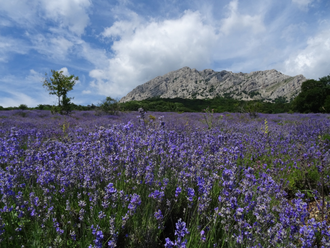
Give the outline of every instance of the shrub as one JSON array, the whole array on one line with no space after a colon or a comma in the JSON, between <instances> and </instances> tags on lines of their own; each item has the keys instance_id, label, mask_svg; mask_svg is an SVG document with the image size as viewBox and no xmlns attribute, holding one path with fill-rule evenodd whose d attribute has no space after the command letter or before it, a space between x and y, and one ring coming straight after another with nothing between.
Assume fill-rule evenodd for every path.
<instances>
[{"instance_id":1,"label":"shrub","mask_svg":"<svg viewBox=\"0 0 330 248\"><path fill-rule=\"evenodd\" d=\"M27 110L28 108L28 106L24 104L20 104L18 108L22 110Z\"/></svg>"},{"instance_id":2,"label":"shrub","mask_svg":"<svg viewBox=\"0 0 330 248\"><path fill-rule=\"evenodd\" d=\"M98 107L99 107L99 111L97 112L101 112L100 111L107 114L114 115L118 115L120 111L120 107L119 106L118 101L110 97L106 97L106 99L101 102ZM96 114L99 115L99 113Z\"/></svg>"}]
</instances>

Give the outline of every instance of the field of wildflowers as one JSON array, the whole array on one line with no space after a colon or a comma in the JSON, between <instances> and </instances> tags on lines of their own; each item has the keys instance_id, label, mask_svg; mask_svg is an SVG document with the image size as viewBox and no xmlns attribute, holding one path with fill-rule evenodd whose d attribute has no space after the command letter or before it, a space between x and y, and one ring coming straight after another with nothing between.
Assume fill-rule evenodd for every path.
<instances>
[{"instance_id":1,"label":"field of wildflowers","mask_svg":"<svg viewBox=\"0 0 330 248\"><path fill-rule=\"evenodd\" d=\"M317 247L330 247L329 195L330 189L330 115L320 114L259 114L257 118L252 118L247 114L224 113L216 114L208 110L203 113L149 113L139 112L123 113L118 116L95 116L94 111L75 112L70 116L51 115L48 111L14 111L0 111L0 247Z\"/></svg>"}]
</instances>

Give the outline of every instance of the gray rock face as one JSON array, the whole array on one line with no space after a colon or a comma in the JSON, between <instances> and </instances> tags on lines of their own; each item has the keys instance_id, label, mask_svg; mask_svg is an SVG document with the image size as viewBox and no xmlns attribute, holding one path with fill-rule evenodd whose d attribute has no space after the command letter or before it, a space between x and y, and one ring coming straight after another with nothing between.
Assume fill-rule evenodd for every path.
<instances>
[{"instance_id":1,"label":"gray rock face","mask_svg":"<svg viewBox=\"0 0 330 248\"><path fill-rule=\"evenodd\" d=\"M167 98L202 99L229 96L236 99L243 100L253 100L264 99L270 101L280 97L284 97L289 100L299 94L303 82L307 80L303 75L299 75L292 77L283 74L275 70L256 71L249 73L235 73L227 71L216 72L210 69L199 71L188 67L184 67L178 70L170 72L162 76L159 76L143 84L138 86L121 99L120 102L125 102L134 100L138 101L154 97Z\"/></svg>"}]
</instances>

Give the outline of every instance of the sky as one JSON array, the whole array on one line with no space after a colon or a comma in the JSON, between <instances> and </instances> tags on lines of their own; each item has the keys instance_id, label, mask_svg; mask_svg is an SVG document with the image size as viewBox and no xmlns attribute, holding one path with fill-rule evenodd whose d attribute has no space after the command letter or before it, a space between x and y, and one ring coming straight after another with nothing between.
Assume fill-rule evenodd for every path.
<instances>
[{"instance_id":1,"label":"sky","mask_svg":"<svg viewBox=\"0 0 330 248\"><path fill-rule=\"evenodd\" d=\"M42 85L44 80L52 76L51 70L62 71L65 76L75 75L80 78L68 95L75 104L82 105L98 104L108 96L118 100L139 85L159 76L186 66L199 70L210 69L217 71L248 72L274 69L291 76L302 74L309 79L318 79L330 74L330 0L152 0L0 0L0 106L7 107L25 104L29 107L35 107L40 104L56 104L56 96L50 94Z\"/></svg>"}]
</instances>

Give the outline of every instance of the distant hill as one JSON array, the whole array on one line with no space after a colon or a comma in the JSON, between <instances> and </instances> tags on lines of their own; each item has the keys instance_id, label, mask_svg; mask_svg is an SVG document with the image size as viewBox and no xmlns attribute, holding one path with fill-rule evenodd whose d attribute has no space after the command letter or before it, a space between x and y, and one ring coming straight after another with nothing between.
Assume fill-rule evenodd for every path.
<instances>
[{"instance_id":1,"label":"distant hill","mask_svg":"<svg viewBox=\"0 0 330 248\"><path fill-rule=\"evenodd\" d=\"M212 99L216 97L230 97L239 100L262 100L271 101L277 98L282 97L290 100L299 94L302 82L308 80L302 75L291 77L275 70L276 69L261 71L257 71L249 73L234 73L230 71L224 71L218 72L208 69L201 71L187 67L184 67L178 70L170 72L162 76L159 76L143 84L138 86L121 99L120 102L125 102L134 100L139 101L155 97L164 98L199 99Z\"/></svg>"}]
</instances>

